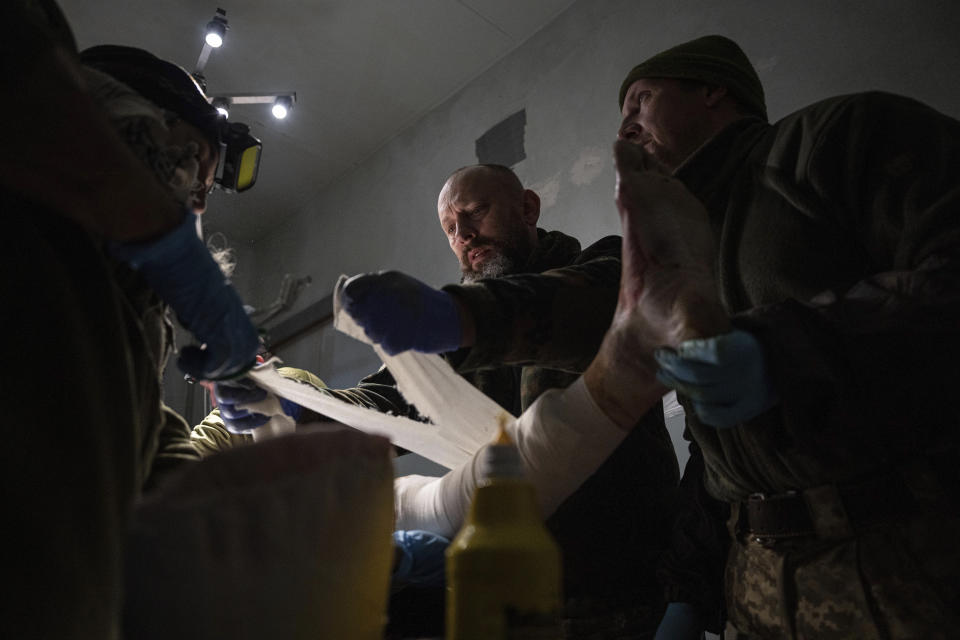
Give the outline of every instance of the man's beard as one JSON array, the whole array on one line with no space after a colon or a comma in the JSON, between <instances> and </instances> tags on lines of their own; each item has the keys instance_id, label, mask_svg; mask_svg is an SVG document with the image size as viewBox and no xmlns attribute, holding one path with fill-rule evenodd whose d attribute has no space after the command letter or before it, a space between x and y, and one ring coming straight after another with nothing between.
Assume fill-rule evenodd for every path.
<instances>
[{"instance_id":1,"label":"man's beard","mask_svg":"<svg viewBox=\"0 0 960 640\"><path fill-rule=\"evenodd\" d=\"M497 278L514 273L526 262L532 248L521 242L514 244L506 244L498 242L490 242L480 245L490 250L493 254L475 269L470 266L469 261L461 263L461 283L469 284L482 279Z\"/></svg>"},{"instance_id":2,"label":"man's beard","mask_svg":"<svg viewBox=\"0 0 960 640\"><path fill-rule=\"evenodd\" d=\"M468 266L461 268L461 283L469 284L482 279L503 277L502 276L510 274L516 267L515 261L499 250L494 256L479 265L478 269L474 269Z\"/></svg>"}]
</instances>

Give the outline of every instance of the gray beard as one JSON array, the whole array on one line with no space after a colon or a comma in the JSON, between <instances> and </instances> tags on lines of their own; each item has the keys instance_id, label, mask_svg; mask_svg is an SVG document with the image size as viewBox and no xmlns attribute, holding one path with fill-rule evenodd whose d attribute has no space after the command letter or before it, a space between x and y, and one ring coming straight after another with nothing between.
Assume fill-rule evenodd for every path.
<instances>
[{"instance_id":1,"label":"gray beard","mask_svg":"<svg viewBox=\"0 0 960 640\"><path fill-rule=\"evenodd\" d=\"M502 253L497 253L495 256L488 260L475 270L471 269L462 271L461 283L466 284L470 284L482 279L497 278L507 275L515 268L514 261Z\"/></svg>"}]
</instances>

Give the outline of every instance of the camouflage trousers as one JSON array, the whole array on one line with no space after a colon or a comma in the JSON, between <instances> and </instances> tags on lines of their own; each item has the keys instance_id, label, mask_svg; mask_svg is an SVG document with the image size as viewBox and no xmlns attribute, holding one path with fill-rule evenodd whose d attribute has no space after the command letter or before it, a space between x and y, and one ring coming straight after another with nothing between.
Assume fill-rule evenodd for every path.
<instances>
[{"instance_id":1,"label":"camouflage trousers","mask_svg":"<svg viewBox=\"0 0 960 640\"><path fill-rule=\"evenodd\" d=\"M732 638L841 639L957 638L960 632L960 517L955 505L940 499L937 506L912 515L895 518L856 531L833 511L826 509L820 515L815 504L809 508L815 524L819 517L833 522L817 523L818 534L774 540L735 533L727 564L725 584L729 623L725 640ZM736 532L738 508L734 508L730 522L731 532Z\"/></svg>"}]
</instances>

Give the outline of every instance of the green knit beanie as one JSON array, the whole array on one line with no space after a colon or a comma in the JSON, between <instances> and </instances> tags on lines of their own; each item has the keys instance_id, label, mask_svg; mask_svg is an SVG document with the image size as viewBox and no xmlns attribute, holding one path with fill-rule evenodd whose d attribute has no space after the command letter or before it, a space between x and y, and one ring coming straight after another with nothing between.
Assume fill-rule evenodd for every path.
<instances>
[{"instance_id":1,"label":"green knit beanie","mask_svg":"<svg viewBox=\"0 0 960 640\"><path fill-rule=\"evenodd\" d=\"M742 105L751 114L767 119L763 87L757 74L744 52L734 41L719 35L708 35L673 47L657 54L633 68L622 83L619 94L619 102L621 110L629 87L637 80L643 78L670 78L694 80L724 86Z\"/></svg>"}]
</instances>

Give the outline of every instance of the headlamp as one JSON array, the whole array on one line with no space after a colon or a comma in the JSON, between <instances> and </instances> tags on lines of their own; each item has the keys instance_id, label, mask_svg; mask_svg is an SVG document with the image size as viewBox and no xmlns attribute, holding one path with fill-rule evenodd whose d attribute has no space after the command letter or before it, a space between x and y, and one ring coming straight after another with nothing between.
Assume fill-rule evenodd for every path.
<instances>
[{"instance_id":1,"label":"headlamp","mask_svg":"<svg viewBox=\"0 0 960 640\"><path fill-rule=\"evenodd\" d=\"M250 134L250 129L248 125L237 122L231 122L221 119L220 143L220 159L215 183L218 187L227 192L242 192L251 188L255 183L258 175L262 145L260 140Z\"/></svg>"}]
</instances>

